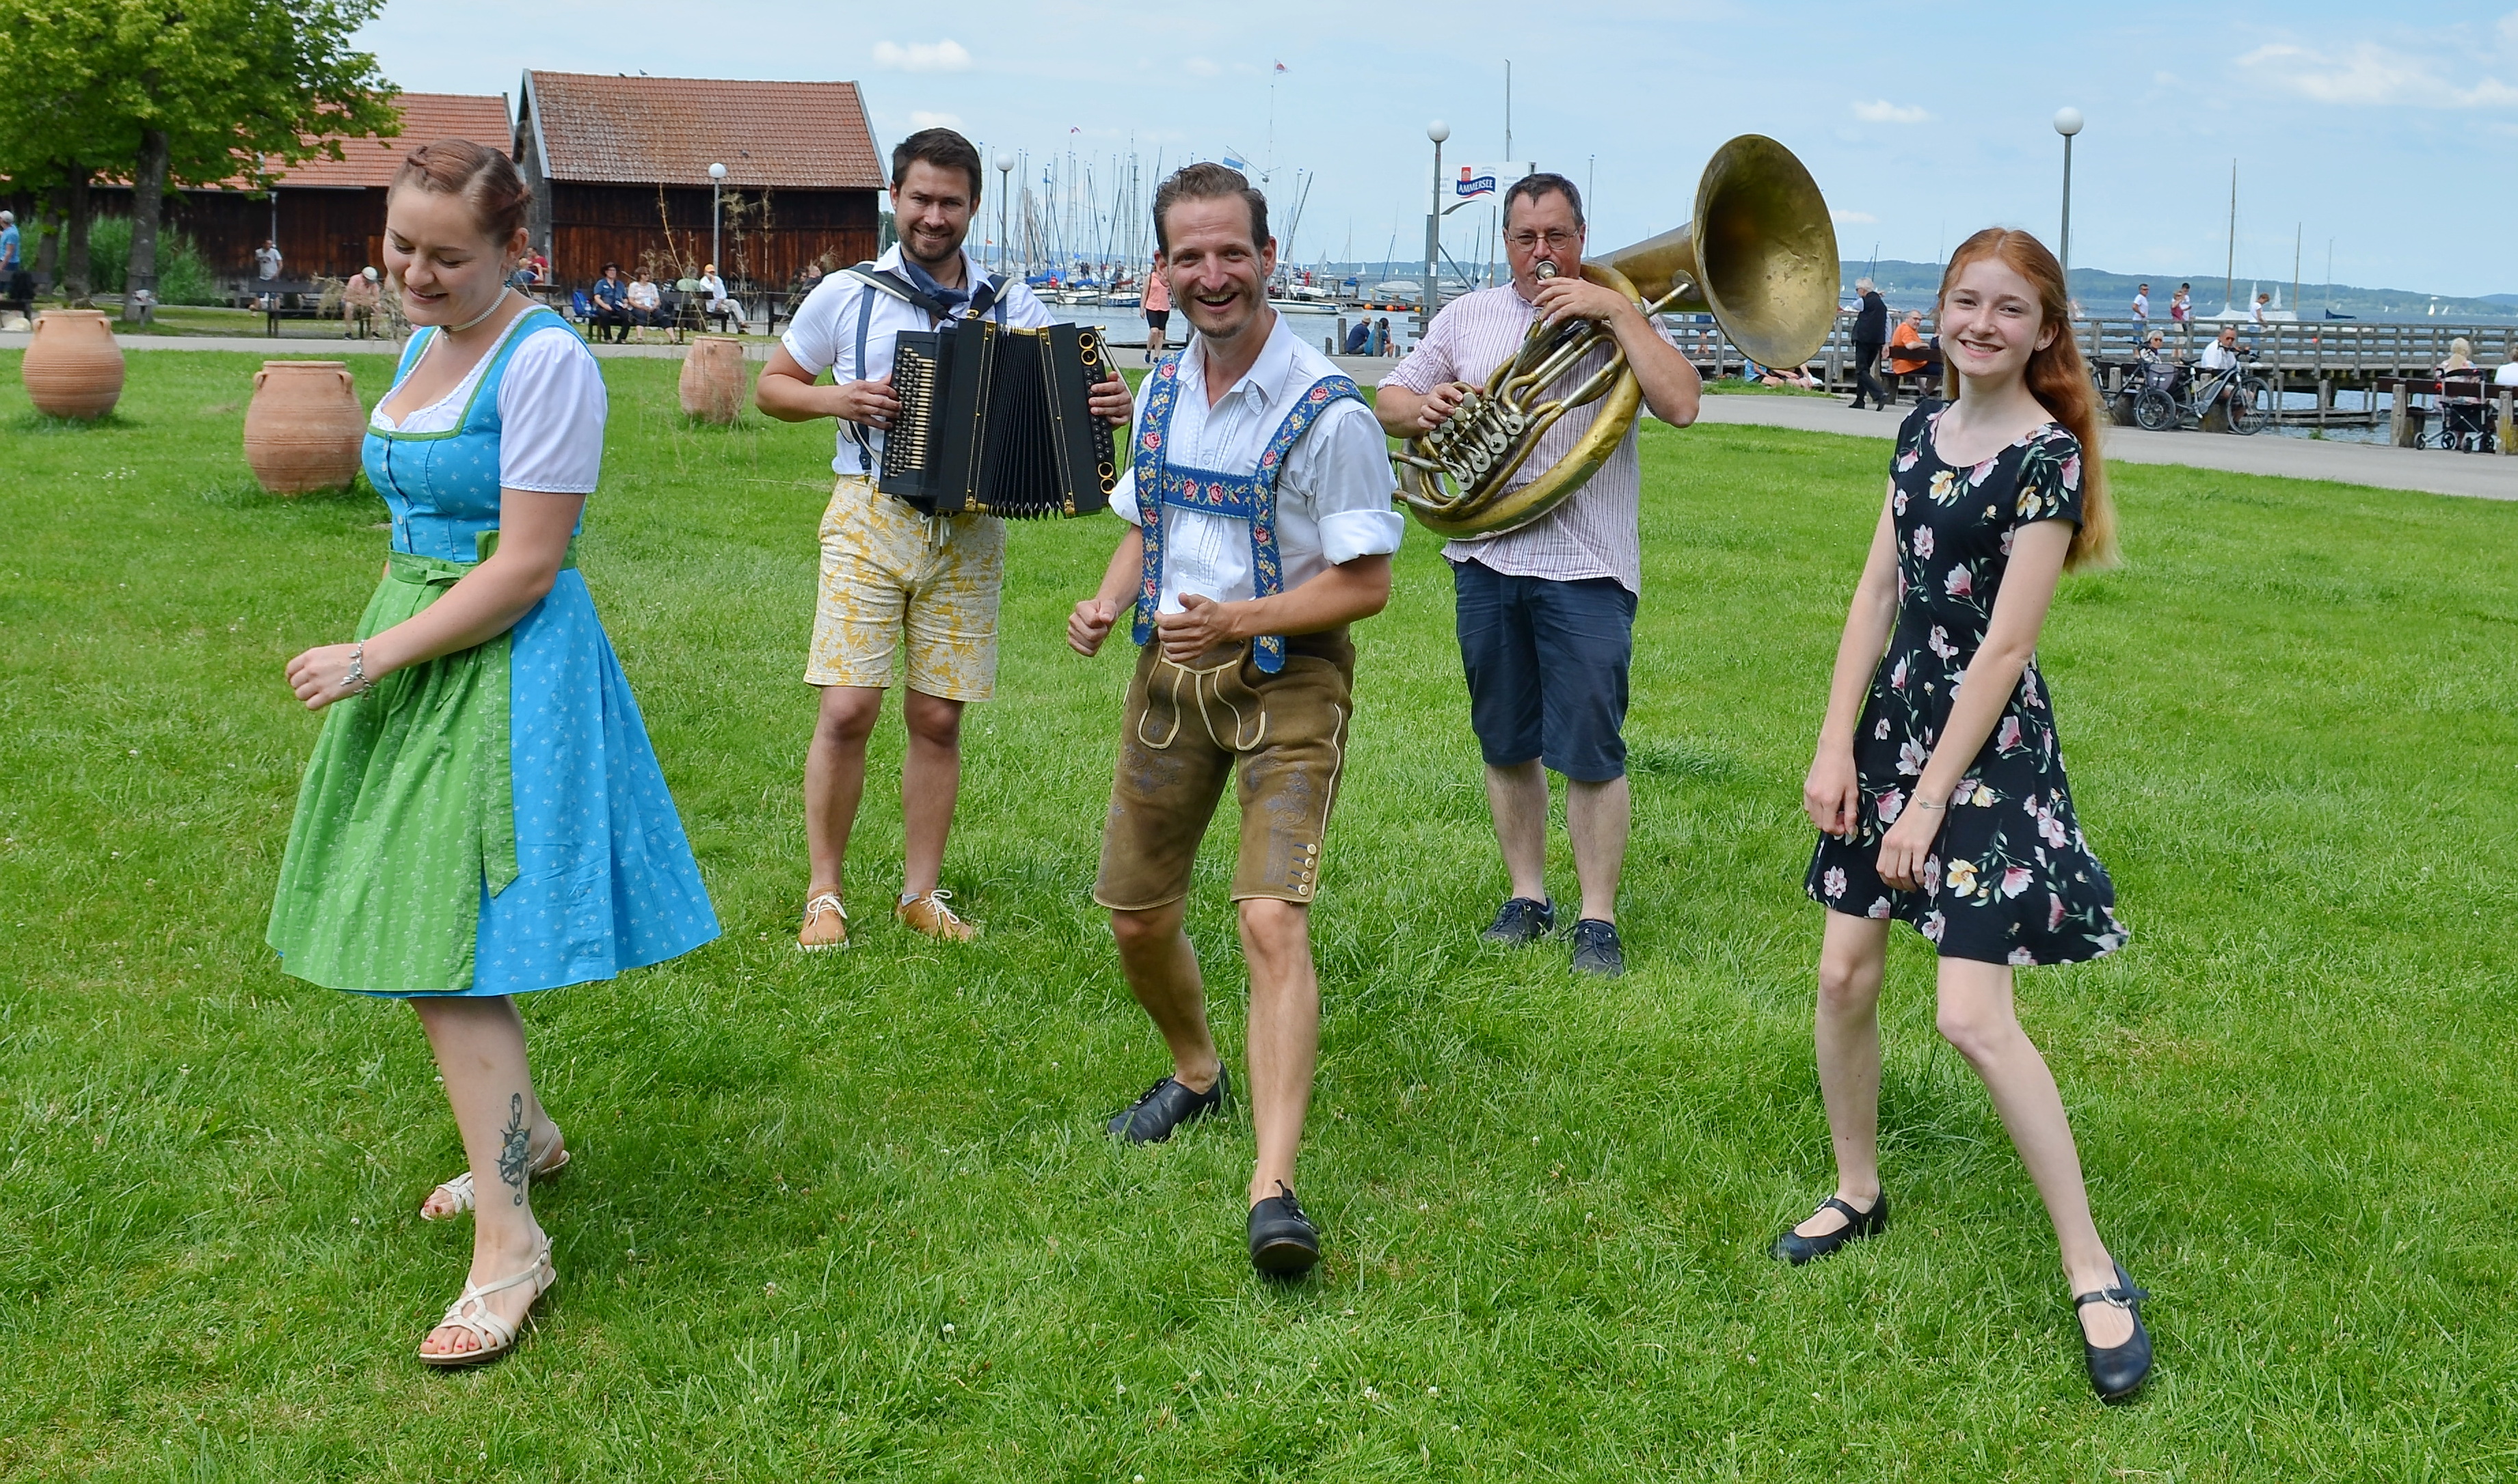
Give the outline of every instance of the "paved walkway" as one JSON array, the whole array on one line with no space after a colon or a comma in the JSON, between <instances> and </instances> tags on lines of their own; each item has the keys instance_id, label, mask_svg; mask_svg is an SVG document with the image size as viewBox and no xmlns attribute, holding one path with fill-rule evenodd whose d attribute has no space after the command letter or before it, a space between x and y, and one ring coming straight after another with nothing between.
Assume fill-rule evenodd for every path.
<instances>
[{"instance_id":1,"label":"paved walkway","mask_svg":"<svg viewBox=\"0 0 2518 1484\"><path fill-rule=\"evenodd\" d=\"M2247 438L2196 431L2153 433L2136 428L2108 427L2106 452L2108 458L2137 463L2179 464L2221 471L2337 482L2475 498L2518 501L2518 458L2266 435ZM1734 395L1706 396L1701 418L1706 422L1776 426L1805 431L1892 439L1903 414L1852 410L1838 398ZM319 358L356 354L398 355L392 342L118 334L115 341L126 350L225 351L252 355ZM686 347L655 342L591 346L597 358L678 359ZM1366 387L1374 384L1398 363L1390 359L1337 358L1336 364ZM1120 366L1134 370L1146 364L1142 349L1112 347ZM31 336L24 332L0 332L0 350L25 348ZM772 341L746 341L746 360L765 362Z\"/></svg>"},{"instance_id":2,"label":"paved walkway","mask_svg":"<svg viewBox=\"0 0 2518 1484\"><path fill-rule=\"evenodd\" d=\"M2221 471L2337 482L2486 499L2518 500L2518 458L2264 434L2250 437L2197 431L2156 432L2110 425L2106 431L2106 455L2110 459L2137 463L2185 465ZM1885 439L1894 438L1905 411L1855 411L1837 398L1732 395L1711 395L1703 398L1701 421L1757 425Z\"/></svg>"}]
</instances>

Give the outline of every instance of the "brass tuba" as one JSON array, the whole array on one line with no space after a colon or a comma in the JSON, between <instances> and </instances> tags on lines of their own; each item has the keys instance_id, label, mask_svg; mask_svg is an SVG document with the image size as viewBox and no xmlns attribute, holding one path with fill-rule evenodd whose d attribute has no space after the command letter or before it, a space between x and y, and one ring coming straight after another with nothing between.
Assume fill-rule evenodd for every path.
<instances>
[{"instance_id":1,"label":"brass tuba","mask_svg":"<svg viewBox=\"0 0 2518 1484\"><path fill-rule=\"evenodd\" d=\"M1733 343L1762 365L1800 365L1823 344L1836 317L1841 268L1833 226L1824 199L1806 169L1783 145L1762 136L1743 135L1719 148L1699 180L1691 223L1583 264L1584 277L1639 302L1648 318L1671 312L1710 310ZM1393 458L1403 500L1423 525L1445 536L1479 536L1508 531L1541 518L1589 478L1628 434L1642 402L1640 384L1607 331L1591 321L1572 320L1553 326L1534 324L1520 351L1436 428L1411 438ZM1606 398L1573 450L1531 482L1506 490L1540 440L1567 412ZM1605 342L1613 346L1607 363L1572 388L1550 397L1552 385Z\"/></svg>"}]
</instances>

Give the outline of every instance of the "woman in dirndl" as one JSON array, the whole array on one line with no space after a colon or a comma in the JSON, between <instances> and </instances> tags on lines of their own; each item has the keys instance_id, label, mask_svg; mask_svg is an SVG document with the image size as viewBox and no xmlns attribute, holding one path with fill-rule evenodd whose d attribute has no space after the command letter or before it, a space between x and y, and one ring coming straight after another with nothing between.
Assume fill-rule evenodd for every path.
<instances>
[{"instance_id":1,"label":"woman in dirndl","mask_svg":"<svg viewBox=\"0 0 2518 1484\"><path fill-rule=\"evenodd\" d=\"M512 292L508 276L525 254L528 191L505 156L466 141L443 141L412 151L389 190L384 257L416 333L365 437L364 466L393 516L388 569L351 642L312 647L288 663L289 684L326 721L302 786L268 935L287 973L323 986L411 1001L432 1045L469 1167L433 1191L420 1215L434 1220L475 1209L474 1258L462 1293L419 1346L418 1359L435 1366L480 1365L511 1350L529 1309L557 1277L528 1192L570 1157L534 1088L516 994L608 978L681 954L716 937L717 924L633 700L575 563L580 515L599 477L607 394L589 351L556 314Z\"/></svg>"}]
</instances>

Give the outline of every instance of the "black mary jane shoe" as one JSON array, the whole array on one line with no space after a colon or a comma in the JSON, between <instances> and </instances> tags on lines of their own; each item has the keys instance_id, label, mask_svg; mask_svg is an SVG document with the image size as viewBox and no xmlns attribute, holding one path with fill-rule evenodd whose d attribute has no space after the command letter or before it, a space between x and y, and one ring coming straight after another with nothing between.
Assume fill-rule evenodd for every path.
<instances>
[{"instance_id":1,"label":"black mary jane shoe","mask_svg":"<svg viewBox=\"0 0 2518 1484\"><path fill-rule=\"evenodd\" d=\"M2125 1310L2132 1321L2132 1333L2123 1344L2104 1348L2091 1343L2084 1332L2085 1363L2093 1388L2104 1403L2126 1401L2142 1386L2153 1364L2152 1345L2139 1311L2139 1304L2150 1295L2137 1286L2119 1262L2114 1264L2115 1285L2072 1297L2076 1317L2082 1308L2103 1302Z\"/></svg>"},{"instance_id":2,"label":"black mary jane shoe","mask_svg":"<svg viewBox=\"0 0 2518 1484\"><path fill-rule=\"evenodd\" d=\"M1830 1196L1812 1215L1832 1207L1847 1217L1846 1223L1834 1231L1816 1236L1802 1236L1789 1229L1774 1243L1773 1256L1797 1267L1832 1254L1853 1242L1886 1232L1889 1205L1884 1191L1875 1200L1869 1212L1858 1211L1838 1197Z\"/></svg>"},{"instance_id":3,"label":"black mary jane shoe","mask_svg":"<svg viewBox=\"0 0 2518 1484\"><path fill-rule=\"evenodd\" d=\"M1199 1093L1168 1075L1160 1079L1129 1107L1111 1117L1106 1125L1109 1134L1137 1145L1166 1141L1180 1126L1223 1110L1230 1096L1230 1074L1219 1065L1216 1084L1205 1093Z\"/></svg>"},{"instance_id":4,"label":"black mary jane shoe","mask_svg":"<svg viewBox=\"0 0 2518 1484\"><path fill-rule=\"evenodd\" d=\"M1273 1278L1291 1279L1307 1273L1322 1257L1318 1230L1301 1208L1290 1189L1281 1181L1277 1186L1278 1194L1255 1202L1247 1216L1247 1236L1250 1258L1257 1272Z\"/></svg>"}]
</instances>

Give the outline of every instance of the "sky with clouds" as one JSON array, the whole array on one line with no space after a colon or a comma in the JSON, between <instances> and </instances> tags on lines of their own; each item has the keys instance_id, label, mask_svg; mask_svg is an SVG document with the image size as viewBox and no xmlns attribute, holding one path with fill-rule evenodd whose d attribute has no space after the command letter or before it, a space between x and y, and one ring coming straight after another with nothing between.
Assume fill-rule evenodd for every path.
<instances>
[{"instance_id":1,"label":"sky with clouds","mask_svg":"<svg viewBox=\"0 0 2518 1484\"><path fill-rule=\"evenodd\" d=\"M917 8L756 0L697 8L681 0L547 0L532 8L484 0L392 0L362 39L409 90L515 93L523 69L861 81L882 146L931 122L955 125L984 145L1100 161L1136 152L1146 168L1228 154L1267 163L1272 102L1279 227L1298 170L1316 172L1294 255L1373 258L1420 252L1431 153L1426 121L1450 122L1447 163L1504 159L1504 61L1512 61L1512 155L1591 183L1594 250L1649 236L1684 219L1703 161L1724 138L1750 131L1779 138L1810 167L1836 212L1844 255L1931 260L1973 229L1995 222L2055 235L2062 193L2058 107L2078 107L2088 121L2074 145L2073 262L2118 272L2201 279L2225 263L2232 161L2238 171L2237 277L2287 284L2300 239L2304 280L2337 282L2462 294L2518 291L2518 5L2509 0L2380 8L2299 0L2281 6L1752 3L1604 0L1554 9L1471 0L1446 5L1138 6L1071 0ZM1486 249L1482 208L1454 215L1446 241L1463 258Z\"/></svg>"}]
</instances>

